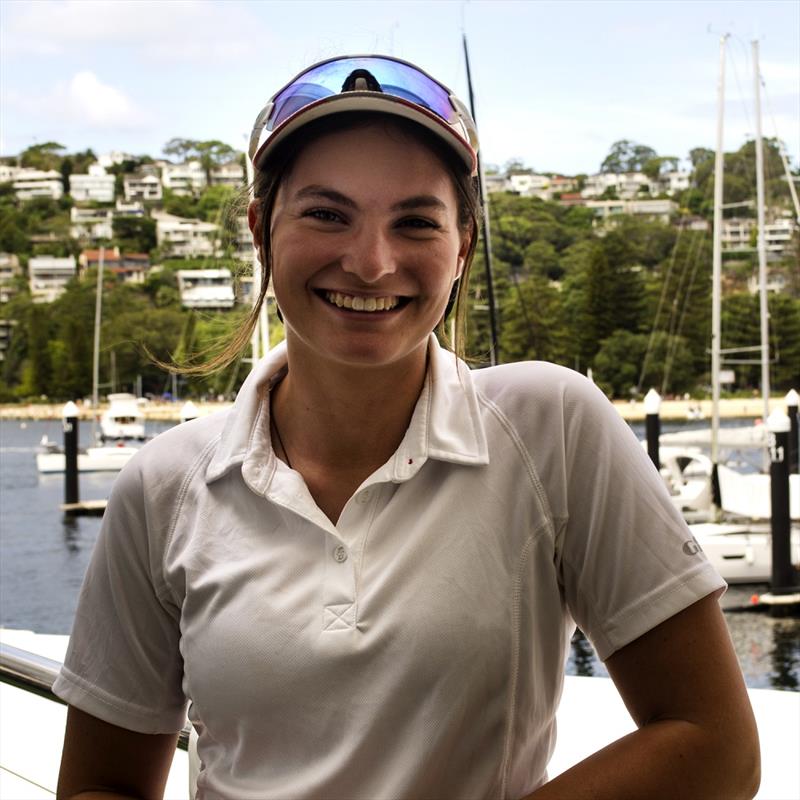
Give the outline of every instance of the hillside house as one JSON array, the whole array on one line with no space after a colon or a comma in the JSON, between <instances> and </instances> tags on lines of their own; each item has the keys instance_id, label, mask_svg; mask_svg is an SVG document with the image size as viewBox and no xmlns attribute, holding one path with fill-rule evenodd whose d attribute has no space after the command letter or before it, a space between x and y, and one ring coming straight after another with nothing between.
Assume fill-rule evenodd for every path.
<instances>
[{"instance_id":1,"label":"hillside house","mask_svg":"<svg viewBox=\"0 0 800 800\"><path fill-rule=\"evenodd\" d=\"M641 216L657 220L668 225L672 216L677 213L678 207L675 202L667 199L645 199L641 200L586 200L584 205L594 211L597 223L607 223L612 217L623 214Z\"/></svg>"},{"instance_id":2,"label":"hillside house","mask_svg":"<svg viewBox=\"0 0 800 800\"><path fill-rule=\"evenodd\" d=\"M112 224L114 213L112 209L96 208L81 208L74 205L70 210L70 237L77 239L87 239L96 240L113 238L113 228Z\"/></svg>"},{"instance_id":3,"label":"hillside house","mask_svg":"<svg viewBox=\"0 0 800 800\"><path fill-rule=\"evenodd\" d=\"M30 257L28 265L29 284L33 302L38 303L54 302L64 291L68 282L76 275L76 260L74 256L64 257L45 256Z\"/></svg>"},{"instance_id":4,"label":"hillside house","mask_svg":"<svg viewBox=\"0 0 800 800\"><path fill-rule=\"evenodd\" d=\"M161 182L157 176L150 174L143 175L139 174L130 174L123 177L123 190L126 201L154 202L161 201L163 196L162 186Z\"/></svg>"},{"instance_id":5,"label":"hillside house","mask_svg":"<svg viewBox=\"0 0 800 800\"><path fill-rule=\"evenodd\" d=\"M151 266L148 254L144 253L121 253L118 247L103 249L103 266L104 274L113 275L123 283L140 284L144 283ZM87 249L81 253L78 260L81 276L85 275L87 270L98 267L100 258L100 249Z\"/></svg>"},{"instance_id":6,"label":"hillside house","mask_svg":"<svg viewBox=\"0 0 800 800\"><path fill-rule=\"evenodd\" d=\"M156 232L158 245L165 256L183 258L208 257L218 257L220 254L218 242L218 226L199 220L181 218L161 212L152 214L152 218L156 220L157 227Z\"/></svg>"},{"instance_id":7,"label":"hillside house","mask_svg":"<svg viewBox=\"0 0 800 800\"><path fill-rule=\"evenodd\" d=\"M113 203L115 196L115 175L107 174L105 168L96 163L89 166L87 174L74 173L69 176L70 194L76 202L86 202Z\"/></svg>"},{"instance_id":8,"label":"hillside house","mask_svg":"<svg viewBox=\"0 0 800 800\"><path fill-rule=\"evenodd\" d=\"M57 200L63 196L63 184L61 174L55 170L46 171L31 169L20 169L13 180L13 187L18 200L28 200L39 197L44 197Z\"/></svg>"},{"instance_id":9,"label":"hillside house","mask_svg":"<svg viewBox=\"0 0 800 800\"><path fill-rule=\"evenodd\" d=\"M243 166L237 161L233 161L226 164L221 165L211 170L210 177L211 181L211 185L225 185L238 189L243 187L245 183L245 172Z\"/></svg>"},{"instance_id":10,"label":"hillside house","mask_svg":"<svg viewBox=\"0 0 800 800\"><path fill-rule=\"evenodd\" d=\"M182 307L190 308L223 310L232 308L235 300L232 275L229 269L178 270L176 274Z\"/></svg>"},{"instance_id":11,"label":"hillside house","mask_svg":"<svg viewBox=\"0 0 800 800\"><path fill-rule=\"evenodd\" d=\"M183 196L192 196L198 194L206 185L206 173L199 161L190 161L183 164L171 164L163 161L161 175L161 181L163 188L168 189L176 195Z\"/></svg>"}]
</instances>

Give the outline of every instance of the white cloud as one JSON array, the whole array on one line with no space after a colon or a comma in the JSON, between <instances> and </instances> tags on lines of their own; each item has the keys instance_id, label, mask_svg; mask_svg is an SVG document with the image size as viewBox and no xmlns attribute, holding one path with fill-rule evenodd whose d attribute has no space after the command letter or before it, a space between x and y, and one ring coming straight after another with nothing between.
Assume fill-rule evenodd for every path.
<instances>
[{"instance_id":1,"label":"white cloud","mask_svg":"<svg viewBox=\"0 0 800 800\"><path fill-rule=\"evenodd\" d=\"M122 90L103 82L93 71L83 70L75 74L67 81L60 81L51 90L41 94L24 94L15 90L8 91L5 98L8 107L34 118L42 119L46 113L51 128L54 122L63 127L109 130L128 130L142 128L148 124L147 115Z\"/></svg>"},{"instance_id":2,"label":"white cloud","mask_svg":"<svg viewBox=\"0 0 800 800\"><path fill-rule=\"evenodd\" d=\"M102 83L93 72L86 70L75 74L69 83L59 91L66 111L74 120L84 120L88 126L106 128L122 128L139 127L142 123L142 118L134 103L120 90L110 85Z\"/></svg>"}]
</instances>

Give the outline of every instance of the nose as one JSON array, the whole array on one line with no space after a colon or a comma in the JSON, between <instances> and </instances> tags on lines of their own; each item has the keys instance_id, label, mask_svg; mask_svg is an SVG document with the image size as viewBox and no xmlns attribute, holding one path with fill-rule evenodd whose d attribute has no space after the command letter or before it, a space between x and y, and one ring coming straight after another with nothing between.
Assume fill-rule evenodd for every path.
<instances>
[{"instance_id":1,"label":"nose","mask_svg":"<svg viewBox=\"0 0 800 800\"><path fill-rule=\"evenodd\" d=\"M358 231L354 231L347 244L346 252L342 256L341 263L343 270L359 278L365 283L376 283L382 278L395 272L397 268L397 254L396 249L387 233L376 226L365 226Z\"/></svg>"}]
</instances>

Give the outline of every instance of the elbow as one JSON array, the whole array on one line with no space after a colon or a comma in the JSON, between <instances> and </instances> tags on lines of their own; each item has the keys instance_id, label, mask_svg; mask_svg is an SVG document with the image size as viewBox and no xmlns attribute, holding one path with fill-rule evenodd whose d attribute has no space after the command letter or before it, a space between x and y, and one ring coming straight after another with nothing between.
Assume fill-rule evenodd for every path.
<instances>
[{"instance_id":1,"label":"elbow","mask_svg":"<svg viewBox=\"0 0 800 800\"><path fill-rule=\"evenodd\" d=\"M721 777L725 778L721 785L727 784L727 789L722 796L731 800L752 800L758 792L761 781L761 754L758 734L754 721L752 726L748 726L749 730L740 731L734 742L729 736L720 748L725 751L720 753L719 764L724 765Z\"/></svg>"},{"instance_id":2,"label":"elbow","mask_svg":"<svg viewBox=\"0 0 800 800\"><path fill-rule=\"evenodd\" d=\"M742 780L743 788L741 796L744 800L752 800L756 795L759 789L761 781L761 757L759 743L757 733L752 744L743 758Z\"/></svg>"}]
</instances>

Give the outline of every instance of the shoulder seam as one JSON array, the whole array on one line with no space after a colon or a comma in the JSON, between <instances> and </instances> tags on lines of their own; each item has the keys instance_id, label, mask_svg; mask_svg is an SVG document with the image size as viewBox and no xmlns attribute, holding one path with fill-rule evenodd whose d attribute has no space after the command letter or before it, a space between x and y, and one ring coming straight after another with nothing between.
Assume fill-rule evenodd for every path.
<instances>
[{"instance_id":1,"label":"shoulder seam","mask_svg":"<svg viewBox=\"0 0 800 800\"><path fill-rule=\"evenodd\" d=\"M209 451L218 445L221 439L221 434L216 434L203 448L187 471L179 489L176 499L175 507L161 555L160 562L161 573L159 577L161 591L169 587L165 577L166 571L165 562L167 553L170 548L190 483L206 460Z\"/></svg>"},{"instance_id":2,"label":"shoulder seam","mask_svg":"<svg viewBox=\"0 0 800 800\"><path fill-rule=\"evenodd\" d=\"M525 465L528 477L543 511L551 538L555 542L555 529L552 512L549 501L537 473L529 453L511 421L498 406L479 390L476 390L476 396L479 402L495 416L513 442Z\"/></svg>"}]
</instances>

